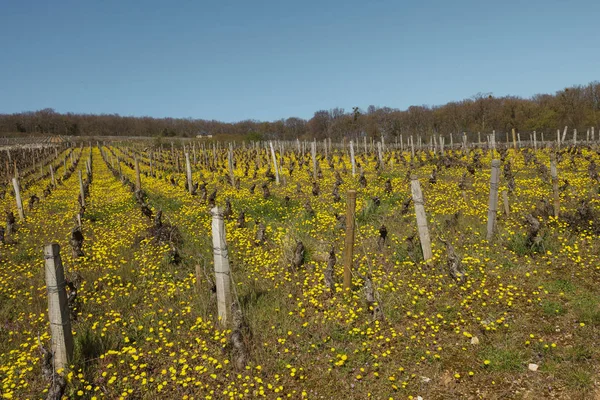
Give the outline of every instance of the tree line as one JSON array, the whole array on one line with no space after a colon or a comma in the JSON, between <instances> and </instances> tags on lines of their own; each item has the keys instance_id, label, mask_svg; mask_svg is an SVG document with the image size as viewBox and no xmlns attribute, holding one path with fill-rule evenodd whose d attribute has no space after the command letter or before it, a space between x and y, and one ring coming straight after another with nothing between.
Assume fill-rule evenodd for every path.
<instances>
[{"instance_id":1,"label":"tree line","mask_svg":"<svg viewBox=\"0 0 600 400\"><path fill-rule=\"evenodd\" d=\"M310 120L295 117L269 122L246 120L235 123L227 123L214 120L138 117L109 114L95 115L91 114L59 113L49 108L41 110L11 114L0 114L0 134L87 136L170 136L193 137L200 134L218 135L223 134L240 136L249 140L311 138L322 139L328 137L334 140L365 134L370 137L378 138L383 135L388 138L412 134L426 136L437 133L442 134L466 132L507 132L514 128L518 131L552 132L565 126L583 131L592 126L598 127L600 118L600 82L595 81L585 85L577 85L558 91L554 94L538 94L528 98L513 96L496 97L491 93L478 93L470 98L437 106L411 106L405 110L370 105L365 111L357 107L347 111L342 108L316 111Z\"/></svg>"}]
</instances>

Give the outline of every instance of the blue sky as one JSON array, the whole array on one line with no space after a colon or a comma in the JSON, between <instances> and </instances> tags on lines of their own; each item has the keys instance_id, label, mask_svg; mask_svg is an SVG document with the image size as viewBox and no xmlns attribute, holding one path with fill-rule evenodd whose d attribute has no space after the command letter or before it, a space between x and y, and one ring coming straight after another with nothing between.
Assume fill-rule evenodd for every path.
<instances>
[{"instance_id":1,"label":"blue sky","mask_svg":"<svg viewBox=\"0 0 600 400\"><path fill-rule=\"evenodd\" d=\"M308 119L318 109L386 106L403 109L411 105L434 105L470 97L480 91L524 96L555 91L574 84L583 84L600 79L600 1L367 1L209 1L50 1L1 0L0 13L0 114L53 107L58 112L96 113L164 117L186 117L235 121L247 119L272 120L294 116Z\"/></svg>"}]
</instances>

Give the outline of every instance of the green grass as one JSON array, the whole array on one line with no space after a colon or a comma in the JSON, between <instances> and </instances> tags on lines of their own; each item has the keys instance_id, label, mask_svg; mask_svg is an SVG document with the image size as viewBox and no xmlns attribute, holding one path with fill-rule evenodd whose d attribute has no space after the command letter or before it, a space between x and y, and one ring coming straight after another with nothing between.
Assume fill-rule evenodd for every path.
<instances>
[{"instance_id":1,"label":"green grass","mask_svg":"<svg viewBox=\"0 0 600 400\"><path fill-rule=\"evenodd\" d=\"M556 302L552 301L544 300L542 303L542 307L543 311L546 316L560 316L565 314L567 310L565 308L561 303Z\"/></svg>"},{"instance_id":2,"label":"green grass","mask_svg":"<svg viewBox=\"0 0 600 400\"><path fill-rule=\"evenodd\" d=\"M485 368L487 368L493 371L508 372L515 372L523 370L527 367L525 364L526 360L522 351L520 350L509 348L500 348L493 346L491 346L480 352L480 357L484 360L489 360L490 364Z\"/></svg>"},{"instance_id":3,"label":"green grass","mask_svg":"<svg viewBox=\"0 0 600 400\"><path fill-rule=\"evenodd\" d=\"M577 391L581 394L588 391L593 387L594 383L592 372L588 369L580 367L576 367L574 368L569 368L563 371L565 381L569 388Z\"/></svg>"}]
</instances>

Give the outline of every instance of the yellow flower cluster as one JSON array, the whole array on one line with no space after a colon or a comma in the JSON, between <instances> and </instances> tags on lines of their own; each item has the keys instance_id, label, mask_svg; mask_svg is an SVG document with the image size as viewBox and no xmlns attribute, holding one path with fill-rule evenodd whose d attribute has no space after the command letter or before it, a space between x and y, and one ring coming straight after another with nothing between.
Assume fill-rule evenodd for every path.
<instances>
[{"instance_id":1,"label":"yellow flower cluster","mask_svg":"<svg viewBox=\"0 0 600 400\"><path fill-rule=\"evenodd\" d=\"M503 177L500 190L509 190L510 215L498 214L496 238L486 241L491 155L485 151L474 174L466 173L466 189L458 186L473 156L456 151L448 154L451 166L438 168L437 183L427 181L434 168L423 153L413 162L423 190L433 250L433 263L423 263L413 206L402 209L411 192L407 177L409 152L389 150L384 156L385 168L376 169L377 159L374 153L356 156L368 184L364 188L352 174L349 154L342 149L334 151L330 162L319 154L320 194L313 194L313 173L310 152L302 158L294 146L279 158L281 185L269 180L266 171L274 171L270 153L263 148L235 149L233 174L240 187L230 184L227 149L214 150L194 145L193 182L206 183L206 197L216 190L215 203L222 208L228 200L233 212L225 218L234 299L239 302L249 329L244 338L250 356L242 368L233 362L232 327L220 326L213 291L211 214L200 188L194 196L187 192L183 151L166 148L140 151L140 145L130 143L101 147L108 159L104 161L99 147L76 149L82 160L93 154L93 180L83 220L84 258L73 259L68 237L79 208L77 174L61 184L31 212L14 237L16 243L0 245L0 398L19 399L43 397L51 385L41 374L42 358L38 342L48 347L50 339L41 245L58 241L67 276L79 285L72 324L76 348L67 377L66 398L171 398L194 399L251 398L440 398L442 392L456 398L477 391L481 397L495 397L504 386L528 375L527 363L541 364L541 371L564 371L564 394L586 390L586 363L599 357L596 351L584 349L588 340L597 339L600 292L595 284L600 267L597 236L593 228L573 230L562 215L577 210L579 200L587 199L593 210L598 208L598 189L586 173L591 161L600 162L597 152L584 148L573 163L566 152L559 166L561 184L561 216L541 218L541 246L531 249L524 217L538 206L541 198L552 201L552 187L521 151L507 151L517 185L512 193ZM143 216L132 192L108 168L112 164L134 183L133 152L140 163L142 185L153 213L163 210L163 221L179 228L184 242L176 246L182 261L173 263L173 246L149 235L153 221ZM344 238L345 192L357 188L356 227L351 291L342 288ZM448 254L443 241L452 244L466 276L462 283L450 277ZM294 249L299 240L305 247L302 267L293 268ZM325 280L331 246L336 257L331 288ZM26 193L41 193L50 178L32 183ZM535 152L538 162L549 165L549 150ZM367 301L366 278L370 279L376 301ZM340 202L331 195L338 173ZM384 243L379 238L381 224L389 232ZM7 209L15 209L9 196L0 203ZM265 228L265 240L256 240L261 223ZM264 196L261 186L266 183L271 195ZM389 178L391 193L384 189ZM82 161L76 169L86 171Z\"/></svg>"}]
</instances>

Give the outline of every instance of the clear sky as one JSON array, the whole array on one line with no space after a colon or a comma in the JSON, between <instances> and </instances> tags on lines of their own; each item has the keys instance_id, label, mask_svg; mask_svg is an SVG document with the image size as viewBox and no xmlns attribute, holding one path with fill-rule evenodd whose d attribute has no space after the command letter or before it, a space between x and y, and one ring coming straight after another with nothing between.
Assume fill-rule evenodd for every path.
<instances>
[{"instance_id":1,"label":"clear sky","mask_svg":"<svg viewBox=\"0 0 600 400\"><path fill-rule=\"evenodd\" d=\"M404 109L411 105L434 105L467 98L479 92L528 96L600 79L600 1L529 0L477 1L353 1L297 1L277 0L231 1L35 0L0 0L0 114L51 108L59 112L96 113L164 117L186 117L232 121L248 119L271 120L294 116L309 119L316 110L343 107L349 112L354 105L366 109L369 104Z\"/></svg>"}]
</instances>

